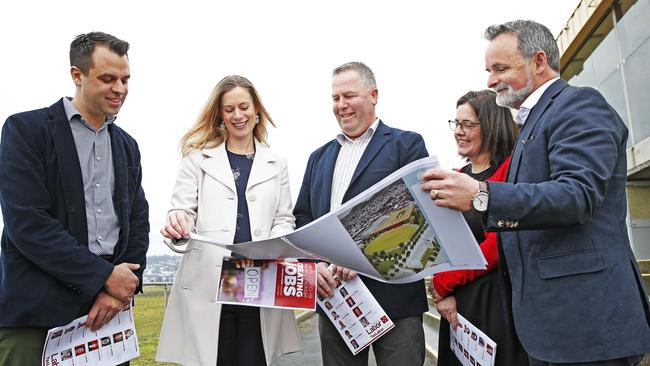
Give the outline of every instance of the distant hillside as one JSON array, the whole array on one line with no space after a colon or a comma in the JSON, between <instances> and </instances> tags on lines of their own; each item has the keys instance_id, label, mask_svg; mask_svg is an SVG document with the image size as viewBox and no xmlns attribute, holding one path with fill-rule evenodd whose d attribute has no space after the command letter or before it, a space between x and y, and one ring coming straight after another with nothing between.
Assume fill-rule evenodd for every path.
<instances>
[{"instance_id":1,"label":"distant hillside","mask_svg":"<svg viewBox=\"0 0 650 366\"><path fill-rule=\"evenodd\" d=\"M154 256L147 256L147 267L144 272L143 279L145 283L159 283L157 282L169 283L173 282L180 262L181 256L169 255L156 255Z\"/></svg>"}]
</instances>

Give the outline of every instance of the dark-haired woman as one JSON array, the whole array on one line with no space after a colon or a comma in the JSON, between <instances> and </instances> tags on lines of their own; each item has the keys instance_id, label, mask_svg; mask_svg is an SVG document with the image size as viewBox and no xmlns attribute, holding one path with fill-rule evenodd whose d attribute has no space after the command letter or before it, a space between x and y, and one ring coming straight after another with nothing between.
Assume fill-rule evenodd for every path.
<instances>
[{"instance_id":1,"label":"dark-haired woman","mask_svg":"<svg viewBox=\"0 0 650 366\"><path fill-rule=\"evenodd\" d=\"M462 315L497 343L496 365L528 365L528 357L520 344L512 327L506 326L497 270L499 261L496 234L483 231L481 214L475 211L468 211L463 214L488 263L486 270L458 270L437 274L432 281L434 299L437 309L442 316L439 333L438 358L438 365L461 365L450 347L450 323L456 328L458 314ZM459 170L479 181L505 181L511 152L515 143L515 129L510 109L496 105L496 94L489 90L475 92L471 91L457 101L456 119L448 121L455 137L459 154L470 163Z\"/></svg>"}]
</instances>

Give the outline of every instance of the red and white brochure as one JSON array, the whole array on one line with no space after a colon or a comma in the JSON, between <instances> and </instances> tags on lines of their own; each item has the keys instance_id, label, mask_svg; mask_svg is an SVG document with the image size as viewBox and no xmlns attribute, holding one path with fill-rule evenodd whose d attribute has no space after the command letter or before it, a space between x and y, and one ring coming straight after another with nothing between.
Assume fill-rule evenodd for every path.
<instances>
[{"instance_id":1,"label":"red and white brochure","mask_svg":"<svg viewBox=\"0 0 650 366\"><path fill-rule=\"evenodd\" d=\"M394 324L358 276L349 281L343 281L334 276L337 285L334 291L334 295L328 298L318 297L318 304L332 322L351 351L355 355L385 334L394 327Z\"/></svg>"},{"instance_id":2,"label":"red and white brochure","mask_svg":"<svg viewBox=\"0 0 650 366\"><path fill-rule=\"evenodd\" d=\"M317 275L315 263L281 260L253 260L253 266L237 266L242 261L235 258L224 258L219 283L219 289L215 301L219 303L260 307L311 310L315 310L316 302L316 281Z\"/></svg>"}]
</instances>

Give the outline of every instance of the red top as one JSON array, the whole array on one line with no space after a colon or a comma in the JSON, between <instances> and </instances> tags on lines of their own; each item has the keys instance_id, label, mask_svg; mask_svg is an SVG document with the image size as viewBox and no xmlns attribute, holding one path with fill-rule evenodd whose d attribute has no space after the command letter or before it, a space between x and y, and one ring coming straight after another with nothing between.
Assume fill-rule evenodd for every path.
<instances>
[{"instance_id":1,"label":"red top","mask_svg":"<svg viewBox=\"0 0 650 366\"><path fill-rule=\"evenodd\" d=\"M497 267L499 260L497 245L497 236L495 232L485 232L485 240L480 243L480 248L487 262L487 268L479 270L456 270L444 272L436 274L432 280L433 285L438 295L444 298L448 296L456 287L465 285L479 277L486 275ZM497 168L494 174L487 179L489 181L503 182L505 181L510 161L510 156Z\"/></svg>"}]
</instances>

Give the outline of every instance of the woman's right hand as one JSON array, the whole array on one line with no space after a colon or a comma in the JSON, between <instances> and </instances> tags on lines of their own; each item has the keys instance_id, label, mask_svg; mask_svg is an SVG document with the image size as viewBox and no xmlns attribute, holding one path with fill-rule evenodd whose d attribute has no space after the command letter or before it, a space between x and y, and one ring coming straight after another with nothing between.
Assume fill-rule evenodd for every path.
<instances>
[{"instance_id":1,"label":"woman's right hand","mask_svg":"<svg viewBox=\"0 0 650 366\"><path fill-rule=\"evenodd\" d=\"M250 259L237 259L239 260L235 260L235 267L237 268L241 268L254 267L255 265L254 261Z\"/></svg>"},{"instance_id":2,"label":"woman's right hand","mask_svg":"<svg viewBox=\"0 0 650 366\"><path fill-rule=\"evenodd\" d=\"M453 330L457 330L456 329L458 325L457 310L456 300L454 296L449 296L439 301L435 304L437 310L440 314L442 316L452 325Z\"/></svg>"},{"instance_id":3,"label":"woman's right hand","mask_svg":"<svg viewBox=\"0 0 650 366\"><path fill-rule=\"evenodd\" d=\"M165 227L160 230L161 234L166 238L171 239L177 239L188 238L192 225L192 221L184 211L180 210L174 210L169 212L166 223Z\"/></svg>"}]
</instances>

